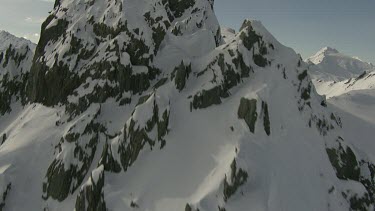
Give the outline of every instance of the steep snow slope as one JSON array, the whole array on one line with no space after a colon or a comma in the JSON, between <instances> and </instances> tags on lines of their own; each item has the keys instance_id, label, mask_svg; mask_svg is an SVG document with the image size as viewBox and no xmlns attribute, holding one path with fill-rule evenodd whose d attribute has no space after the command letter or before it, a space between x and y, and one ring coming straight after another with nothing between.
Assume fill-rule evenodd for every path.
<instances>
[{"instance_id":1,"label":"steep snow slope","mask_svg":"<svg viewBox=\"0 0 375 211\"><path fill-rule=\"evenodd\" d=\"M355 115L371 124L375 125L375 108L374 110L375 102L375 90L374 89L370 90L355 90L336 97L333 97L328 101L338 107L347 112Z\"/></svg>"},{"instance_id":2,"label":"steep snow slope","mask_svg":"<svg viewBox=\"0 0 375 211\"><path fill-rule=\"evenodd\" d=\"M176 210L226 211L259 210L372 210L374 206L374 158L370 151L362 150L367 144L357 145L353 137L343 133L345 126L333 108L316 92L308 73L308 66L293 50L282 45L257 21L245 21L239 32L223 39L213 9L213 1L123 0L98 1L60 0L42 27L41 36L29 75L20 90L26 90L26 100L12 103L12 109L0 117L0 134L4 134L0 152L0 174L1 206L6 210L151 210L155 211Z\"/></svg>"}]
</instances>

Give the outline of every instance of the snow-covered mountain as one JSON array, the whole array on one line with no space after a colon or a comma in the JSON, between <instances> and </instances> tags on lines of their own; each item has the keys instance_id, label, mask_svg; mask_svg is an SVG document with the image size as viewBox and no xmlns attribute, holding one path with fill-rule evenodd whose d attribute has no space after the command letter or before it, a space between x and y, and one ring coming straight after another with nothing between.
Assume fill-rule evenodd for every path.
<instances>
[{"instance_id":1,"label":"snow-covered mountain","mask_svg":"<svg viewBox=\"0 0 375 211\"><path fill-rule=\"evenodd\" d=\"M375 127L375 115L374 111L375 101L375 68L371 63L364 62L357 58L353 58L339 53L335 50L327 48L321 51L329 51L333 53L325 53L330 56L325 56L321 52L315 54L320 56L312 57L308 60L318 65L313 65L309 67L309 72L313 80L313 82L319 94L325 95L329 104L339 110L342 116L347 119L348 128L344 133L351 134L359 134L367 136L363 134L372 134ZM332 74L332 68L329 67L336 67L342 68L334 74ZM332 54L342 59L333 59ZM330 60L330 64L322 62L324 60ZM358 128L358 125L361 125L368 129ZM327 57L332 57L329 59L325 58Z\"/></svg>"},{"instance_id":2,"label":"snow-covered mountain","mask_svg":"<svg viewBox=\"0 0 375 211\"><path fill-rule=\"evenodd\" d=\"M0 115L3 115L7 112L11 112L11 104L15 101L21 100L25 103L25 89L24 89L34 54L34 52L36 45L29 41L25 39L16 37L5 31L0 31Z\"/></svg>"},{"instance_id":3,"label":"snow-covered mountain","mask_svg":"<svg viewBox=\"0 0 375 211\"><path fill-rule=\"evenodd\" d=\"M327 96L327 98L336 97L357 90L371 90L375 89L375 67L371 63L365 62L357 58L351 57L340 53L333 48L325 47L314 56L306 60L310 66L308 71L319 94Z\"/></svg>"},{"instance_id":4,"label":"snow-covered mountain","mask_svg":"<svg viewBox=\"0 0 375 211\"><path fill-rule=\"evenodd\" d=\"M313 56L307 59L306 62L317 66L317 69L312 69L311 74L313 78L322 81L336 81L336 82L355 77L365 72L375 70L375 66L373 64L365 62L355 57L351 57L341 53L337 50L333 48L329 47L325 47L318 52Z\"/></svg>"},{"instance_id":5,"label":"snow-covered mountain","mask_svg":"<svg viewBox=\"0 0 375 211\"><path fill-rule=\"evenodd\" d=\"M362 137L364 144L358 144L352 133L347 135L345 123L323 96L318 95L308 73L310 68L293 50L282 45L257 21L245 20L238 33L223 36L213 10L213 0L188 0L184 1L162 0L111 0L105 1L59 0L43 25L41 35L30 70L18 90L22 91L25 100L13 100L10 109L0 116L0 134L2 138L0 155L0 208L6 210L140 210L164 211L169 210L201 211L284 210L373 210L375 201L375 160L369 135Z\"/></svg>"},{"instance_id":6,"label":"snow-covered mountain","mask_svg":"<svg viewBox=\"0 0 375 211\"><path fill-rule=\"evenodd\" d=\"M0 44L0 50L3 51L8 49L10 45L14 46L12 47L18 49L24 47L25 45L28 46L35 48L36 45L30 41L23 38L20 38L13 35L6 31L0 30L0 38L2 42Z\"/></svg>"}]
</instances>

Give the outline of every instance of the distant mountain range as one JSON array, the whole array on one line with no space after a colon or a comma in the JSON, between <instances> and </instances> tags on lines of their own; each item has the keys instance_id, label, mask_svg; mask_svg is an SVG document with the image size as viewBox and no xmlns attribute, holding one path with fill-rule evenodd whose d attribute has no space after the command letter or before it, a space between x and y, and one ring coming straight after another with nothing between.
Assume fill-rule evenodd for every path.
<instances>
[{"instance_id":1,"label":"distant mountain range","mask_svg":"<svg viewBox=\"0 0 375 211\"><path fill-rule=\"evenodd\" d=\"M328 47L323 49L314 56L308 59L308 62L316 64L316 66L311 66L309 72L313 80L313 82L319 94L325 95L328 99L329 103L341 111L341 115L347 121L343 121L350 127L344 132L351 136L358 136L369 137L373 136L375 121L375 67L370 63L362 61L358 58L354 58L343 54L334 49ZM365 145L371 150L373 150L371 142L365 142ZM363 141L358 141L360 145Z\"/></svg>"},{"instance_id":2,"label":"distant mountain range","mask_svg":"<svg viewBox=\"0 0 375 211\"><path fill-rule=\"evenodd\" d=\"M342 95L357 90L371 90L375 89L375 67L373 64L365 62L359 59L345 55L330 47L324 48L315 55L306 60L307 62L314 65L310 67L309 75L310 74L319 94L325 95L329 98Z\"/></svg>"},{"instance_id":3,"label":"distant mountain range","mask_svg":"<svg viewBox=\"0 0 375 211\"><path fill-rule=\"evenodd\" d=\"M307 59L306 62L310 64L314 64L318 67L312 75L314 79L325 81L339 81L355 77L360 75L366 72L374 71L375 67L373 64L369 63L363 61L358 58L348 56L341 53L335 49L330 47L325 47L318 52L313 56Z\"/></svg>"}]
</instances>

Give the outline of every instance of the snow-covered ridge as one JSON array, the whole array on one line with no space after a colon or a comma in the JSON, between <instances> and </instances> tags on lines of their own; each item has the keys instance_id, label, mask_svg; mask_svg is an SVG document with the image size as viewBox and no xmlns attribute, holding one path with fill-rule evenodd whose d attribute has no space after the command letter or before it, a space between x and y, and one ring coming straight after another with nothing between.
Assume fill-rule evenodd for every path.
<instances>
[{"instance_id":1,"label":"snow-covered ridge","mask_svg":"<svg viewBox=\"0 0 375 211\"><path fill-rule=\"evenodd\" d=\"M5 31L0 31L0 77L2 78L6 75L11 79L29 71L31 66L34 53L36 45L30 41L23 38L19 38Z\"/></svg>"},{"instance_id":2,"label":"snow-covered ridge","mask_svg":"<svg viewBox=\"0 0 375 211\"><path fill-rule=\"evenodd\" d=\"M43 25L40 39L30 72L24 75L17 87L7 83L4 90L17 90L21 96L8 99L8 108L0 118L0 185L1 207L12 210L98 210L190 211L297 210L370 210L374 208L375 174L374 158L365 145L357 146L354 137L343 134L345 125L323 96L318 95L308 73L309 67L293 49L283 46L259 21L245 20L239 32L221 30L229 33L224 39L214 13L212 0L187 0L183 1L163 0L61 0L56 2L54 9Z\"/></svg>"},{"instance_id":3,"label":"snow-covered ridge","mask_svg":"<svg viewBox=\"0 0 375 211\"><path fill-rule=\"evenodd\" d=\"M352 78L345 80L337 82L333 81L315 81L314 83L317 88L318 93L325 95L329 98L339 96L347 93L352 91L361 90L370 90L375 91L375 71L371 71L373 72L365 72L357 77Z\"/></svg>"},{"instance_id":4,"label":"snow-covered ridge","mask_svg":"<svg viewBox=\"0 0 375 211\"><path fill-rule=\"evenodd\" d=\"M0 30L0 51L2 51L6 50L9 46L11 43L14 48L20 48L26 45L30 47L32 51L33 50L34 50L36 46L37 45L33 43L29 40L22 38L17 37L13 35L6 31Z\"/></svg>"}]
</instances>

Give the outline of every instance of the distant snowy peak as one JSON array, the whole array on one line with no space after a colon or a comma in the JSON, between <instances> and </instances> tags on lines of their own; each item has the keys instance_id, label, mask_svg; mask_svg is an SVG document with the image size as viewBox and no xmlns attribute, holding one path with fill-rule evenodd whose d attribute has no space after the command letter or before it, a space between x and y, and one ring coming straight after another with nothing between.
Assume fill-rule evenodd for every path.
<instances>
[{"instance_id":1,"label":"distant snowy peak","mask_svg":"<svg viewBox=\"0 0 375 211\"><path fill-rule=\"evenodd\" d=\"M11 43L14 48L20 48L24 46L29 46L33 51L37 45L26 39L17 37L10 33L6 31L0 30L0 51L2 51L6 50L9 46Z\"/></svg>"},{"instance_id":2,"label":"distant snowy peak","mask_svg":"<svg viewBox=\"0 0 375 211\"><path fill-rule=\"evenodd\" d=\"M367 72L375 69L375 67L370 63L365 62L355 57L352 57L341 53L337 50L333 48L329 47L325 47L319 51L313 56L307 59L306 62L313 64L317 66L312 72L312 77L321 80L328 81L326 80L340 81L359 76L361 74L366 71Z\"/></svg>"},{"instance_id":3,"label":"distant snowy peak","mask_svg":"<svg viewBox=\"0 0 375 211\"><path fill-rule=\"evenodd\" d=\"M334 54L339 54L339 51L333 48L329 47L325 47L320 50L313 56L308 59L308 61L313 62L311 63L317 64L321 63L324 59L325 57Z\"/></svg>"},{"instance_id":4,"label":"distant snowy peak","mask_svg":"<svg viewBox=\"0 0 375 211\"><path fill-rule=\"evenodd\" d=\"M356 57L352 57L342 54L337 50L329 47L325 47L313 56L308 59L307 62L314 65L310 66L310 74L317 90L319 94L326 95L327 99L357 90L369 90L374 89L375 83L375 67L370 63L365 62Z\"/></svg>"}]
</instances>

